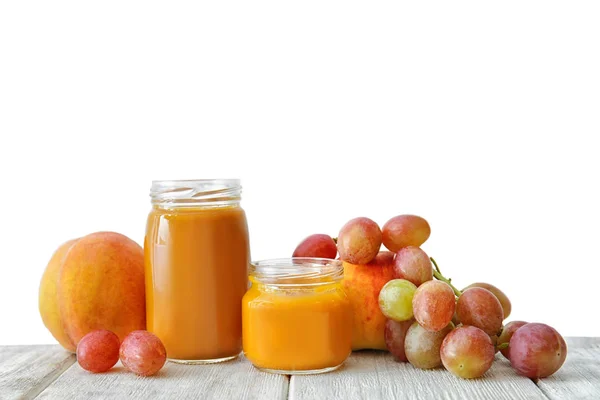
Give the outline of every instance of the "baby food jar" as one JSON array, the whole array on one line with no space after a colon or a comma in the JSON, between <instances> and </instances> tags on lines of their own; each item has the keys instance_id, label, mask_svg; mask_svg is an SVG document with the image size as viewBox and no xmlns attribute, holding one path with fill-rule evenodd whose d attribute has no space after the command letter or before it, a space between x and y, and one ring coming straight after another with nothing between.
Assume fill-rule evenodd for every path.
<instances>
[{"instance_id":1,"label":"baby food jar","mask_svg":"<svg viewBox=\"0 0 600 400\"><path fill-rule=\"evenodd\" d=\"M241 187L239 180L231 179L210 179L206 180L154 181L151 190L152 208L148 217L144 247L145 252L146 300L147 328L164 342L169 360L184 363L210 363L229 360L238 356L242 349L242 334L241 301L248 287L249 243L245 211L240 207Z\"/></svg>"},{"instance_id":2,"label":"baby food jar","mask_svg":"<svg viewBox=\"0 0 600 400\"><path fill-rule=\"evenodd\" d=\"M327 372L339 368L351 353L352 321L351 306L341 286L343 275L343 267L341 262L336 260L313 258L292 258L260 261L252 263L250 267L250 276L251 286L242 301L243 337L244 354L258 369L270 372L285 374L310 374Z\"/></svg>"}]
</instances>

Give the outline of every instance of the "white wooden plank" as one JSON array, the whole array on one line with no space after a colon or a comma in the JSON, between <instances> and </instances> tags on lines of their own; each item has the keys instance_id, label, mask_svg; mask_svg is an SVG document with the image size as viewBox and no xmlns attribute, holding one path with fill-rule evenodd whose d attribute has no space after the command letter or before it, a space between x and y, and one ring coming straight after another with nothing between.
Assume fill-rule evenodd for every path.
<instances>
[{"instance_id":1,"label":"white wooden plank","mask_svg":"<svg viewBox=\"0 0 600 400\"><path fill-rule=\"evenodd\" d=\"M212 365L184 365L167 363L159 373L150 377L141 377L126 371L119 362L111 371L101 374L92 374L85 371L76 363L39 395L38 399L59 399L63 400L80 399L207 399L269 399L278 400L287 398L289 380L287 376L276 375L257 371L246 359L242 357L238 360Z\"/></svg>"},{"instance_id":2,"label":"white wooden plank","mask_svg":"<svg viewBox=\"0 0 600 400\"><path fill-rule=\"evenodd\" d=\"M580 399L600 399L600 338L566 338L568 349L567 358L564 365L558 372L551 376L537 381L537 385L544 393L549 398L553 400L558 399L567 399L571 400Z\"/></svg>"},{"instance_id":3,"label":"white wooden plank","mask_svg":"<svg viewBox=\"0 0 600 400\"><path fill-rule=\"evenodd\" d=\"M4 400L13 399L32 399L75 362L75 356L56 345L29 345L27 346L0 346L0 399Z\"/></svg>"},{"instance_id":4,"label":"white wooden plank","mask_svg":"<svg viewBox=\"0 0 600 400\"><path fill-rule=\"evenodd\" d=\"M407 363L396 362L387 352L357 352L352 355L342 369L328 374L291 377L289 399L294 400L340 399L349 400L363 399L367 400L388 399L450 399L454 400L475 399L505 399L510 400L521 399L525 400L534 399L546 400L546 398L540 390L530 379L518 376L512 369L509 363L501 355L497 355L497 360L483 378L467 380L458 378L442 368L431 370L420 370Z\"/></svg>"}]
</instances>

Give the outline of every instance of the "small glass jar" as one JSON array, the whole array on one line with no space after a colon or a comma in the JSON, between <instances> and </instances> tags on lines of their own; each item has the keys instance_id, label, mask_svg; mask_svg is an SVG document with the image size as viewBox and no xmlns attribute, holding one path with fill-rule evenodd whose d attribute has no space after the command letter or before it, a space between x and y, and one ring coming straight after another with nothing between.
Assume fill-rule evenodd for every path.
<instances>
[{"instance_id":1,"label":"small glass jar","mask_svg":"<svg viewBox=\"0 0 600 400\"><path fill-rule=\"evenodd\" d=\"M252 362L254 366L263 371L284 374L313 374L331 371L339 368L351 353L352 327L352 311L350 303L341 286L343 275L343 267L341 261L316 258L292 258L260 261L252 263L250 267L250 280L252 285L242 300L243 338L243 346L245 357Z\"/></svg>"},{"instance_id":2,"label":"small glass jar","mask_svg":"<svg viewBox=\"0 0 600 400\"><path fill-rule=\"evenodd\" d=\"M208 179L203 180L153 181L151 190L152 208L148 217L144 247L145 252L146 300L147 329L157 335L164 343L170 361L194 364L225 361L237 357L242 351L242 338L241 301L248 287L249 241L245 211L240 207L241 187L239 180L231 179Z\"/></svg>"}]
</instances>

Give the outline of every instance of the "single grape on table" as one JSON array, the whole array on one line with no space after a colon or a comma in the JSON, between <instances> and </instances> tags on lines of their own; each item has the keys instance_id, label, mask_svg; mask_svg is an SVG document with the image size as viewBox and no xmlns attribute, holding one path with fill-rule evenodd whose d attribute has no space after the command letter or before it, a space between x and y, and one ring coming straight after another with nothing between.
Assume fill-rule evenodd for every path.
<instances>
[{"instance_id":1,"label":"single grape on table","mask_svg":"<svg viewBox=\"0 0 600 400\"><path fill-rule=\"evenodd\" d=\"M486 289L493 293L497 298L502 306L504 319L508 318L511 312L512 308L511 302L504 292L495 286L488 283L476 282L466 287L463 291L464 291L472 287L478 287Z\"/></svg>"},{"instance_id":2,"label":"single grape on table","mask_svg":"<svg viewBox=\"0 0 600 400\"><path fill-rule=\"evenodd\" d=\"M341 259L352 264L363 265L368 263L373 260L380 250L382 241L382 234L378 225L369 218L360 217L351 220L344 225L339 233L337 241L337 246Z\"/></svg>"},{"instance_id":3,"label":"single grape on table","mask_svg":"<svg viewBox=\"0 0 600 400\"><path fill-rule=\"evenodd\" d=\"M409 328L405 338L405 353L406 357L411 364L421 369L427 369L436 368L442 365L440 351L442 343L447 334L453 330L454 326L451 322L442 329L435 332L428 331L415 321Z\"/></svg>"},{"instance_id":4,"label":"single grape on table","mask_svg":"<svg viewBox=\"0 0 600 400\"><path fill-rule=\"evenodd\" d=\"M77 361L82 368L88 371L96 373L105 372L109 370L116 364L119 359L119 353L120 341L118 336L113 332L106 330L96 330L85 335L79 342L76 349Z\"/></svg>"},{"instance_id":5,"label":"single grape on table","mask_svg":"<svg viewBox=\"0 0 600 400\"><path fill-rule=\"evenodd\" d=\"M539 323L529 323L522 326L515 331L510 340L509 349L509 359L511 364L518 374L531 378L543 378L551 375L557 371L563 364L567 355L567 346L563 337L553 328L545 324Z\"/></svg>"},{"instance_id":6,"label":"single grape on table","mask_svg":"<svg viewBox=\"0 0 600 400\"><path fill-rule=\"evenodd\" d=\"M390 319L401 322L409 320L413 318L413 312L412 301L417 288L412 282L401 279L393 279L386 283L381 290L379 296L379 304L382 314Z\"/></svg>"},{"instance_id":7,"label":"single grape on table","mask_svg":"<svg viewBox=\"0 0 600 400\"><path fill-rule=\"evenodd\" d=\"M498 338L498 345L505 343L509 344L512 337L515 332L522 326L527 324L527 322L521 321L511 321L505 325L500 336ZM510 345L505 348L500 350L505 358L509 359L509 351Z\"/></svg>"},{"instance_id":8,"label":"single grape on table","mask_svg":"<svg viewBox=\"0 0 600 400\"><path fill-rule=\"evenodd\" d=\"M396 254L394 262L394 271L396 275L396 278L409 280L418 287L425 282L433 280L433 270L431 262L428 255L419 247L409 246L399 250Z\"/></svg>"},{"instance_id":9,"label":"single grape on table","mask_svg":"<svg viewBox=\"0 0 600 400\"><path fill-rule=\"evenodd\" d=\"M142 330L132 332L125 337L120 349L120 359L125 368L130 371L142 376L148 376L153 375L159 371L165 363L167 356L165 347L158 337L151 333Z\"/></svg>"},{"instance_id":10,"label":"single grape on table","mask_svg":"<svg viewBox=\"0 0 600 400\"><path fill-rule=\"evenodd\" d=\"M413 324L414 320L412 319L400 322L388 319L385 325L384 335L387 348L397 361L407 362L408 360L405 353L405 340L406 334L411 325Z\"/></svg>"},{"instance_id":11,"label":"single grape on table","mask_svg":"<svg viewBox=\"0 0 600 400\"><path fill-rule=\"evenodd\" d=\"M456 306L456 311L458 319L463 325L468 325L477 327L481 329L489 335L497 335L502 327L503 315L503 310L499 301L493 293L486 289L475 287L466 290L459 296Z\"/></svg>"},{"instance_id":12,"label":"single grape on table","mask_svg":"<svg viewBox=\"0 0 600 400\"><path fill-rule=\"evenodd\" d=\"M432 332L436 332L445 328L452 320L455 310L455 294L449 285L441 281L428 281L419 286L414 295L412 304L414 316L418 323L425 329Z\"/></svg>"},{"instance_id":13,"label":"single grape on table","mask_svg":"<svg viewBox=\"0 0 600 400\"><path fill-rule=\"evenodd\" d=\"M455 375L467 379L481 377L491 366L495 356L495 349L489 336L482 330L473 326L461 326L448 333L442 343L440 351L441 359L443 364L446 369Z\"/></svg>"},{"instance_id":14,"label":"single grape on table","mask_svg":"<svg viewBox=\"0 0 600 400\"><path fill-rule=\"evenodd\" d=\"M421 217L413 215L399 215L388 220L383 227L382 233L383 243L386 248L391 251L396 252L405 247L410 246L414 246L419 247L429 238L431 231L430 227L427 221Z\"/></svg>"},{"instance_id":15,"label":"single grape on table","mask_svg":"<svg viewBox=\"0 0 600 400\"><path fill-rule=\"evenodd\" d=\"M337 251L337 246L333 239L329 235L323 234L314 234L305 238L295 249L292 257L310 257L336 259Z\"/></svg>"}]
</instances>

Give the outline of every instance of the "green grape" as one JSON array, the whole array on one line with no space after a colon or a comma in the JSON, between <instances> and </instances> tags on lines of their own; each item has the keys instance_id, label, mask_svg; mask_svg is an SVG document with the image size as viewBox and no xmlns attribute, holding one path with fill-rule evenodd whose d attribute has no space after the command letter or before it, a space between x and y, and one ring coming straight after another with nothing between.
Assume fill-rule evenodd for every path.
<instances>
[{"instance_id":1,"label":"green grape","mask_svg":"<svg viewBox=\"0 0 600 400\"><path fill-rule=\"evenodd\" d=\"M413 312L412 301L417 287L410 281L402 279L393 279L384 285L379 294L379 305L382 312L387 318L400 322L410 320L413 316Z\"/></svg>"}]
</instances>

